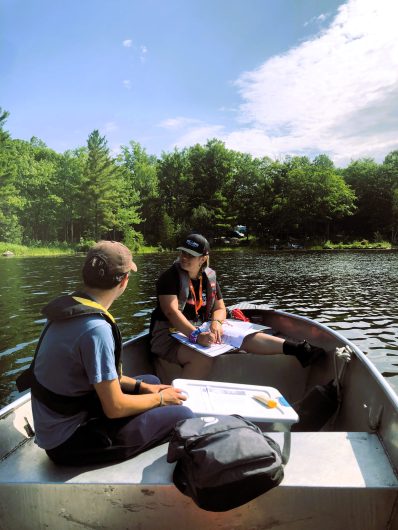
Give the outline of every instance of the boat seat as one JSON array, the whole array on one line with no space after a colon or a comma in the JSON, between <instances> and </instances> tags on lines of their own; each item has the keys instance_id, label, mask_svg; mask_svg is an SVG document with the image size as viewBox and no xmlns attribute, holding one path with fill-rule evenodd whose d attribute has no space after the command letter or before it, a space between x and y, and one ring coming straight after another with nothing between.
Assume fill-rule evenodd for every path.
<instances>
[{"instance_id":1,"label":"boat seat","mask_svg":"<svg viewBox=\"0 0 398 530\"><path fill-rule=\"evenodd\" d=\"M212 370L205 380L236 383L244 383L249 382L254 385L271 386L278 389L291 404L297 401L304 395L310 372L310 368L304 370L294 357L283 355L256 355L240 351L227 353L215 358ZM154 361L155 372L164 384L170 384L174 379L181 378L181 366L157 357ZM296 377L299 370L300 377Z\"/></svg>"},{"instance_id":2,"label":"boat seat","mask_svg":"<svg viewBox=\"0 0 398 530\"><path fill-rule=\"evenodd\" d=\"M386 528L398 495L398 482L393 472L377 435L363 432L319 432L315 433L292 433L291 456L285 470L285 476L280 486L237 509L218 514L206 512L197 508L195 504L176 489L172 481L173 464L168 464L166 460L168 444L163 444L125 462L89 467L64 467L53 464L44 452L35 445L32 438L2 460L0 467L0 514L6 514L9 519L7 528L70 528L65 524L74 521L91 528L129 528L156 529L188 528L195 530L205 526L226 529L240 524L240 528L274 528L271 523L283 530L298 529L302 530L315 529L333 530L340 528L371 530ZM31 514L36 513L41 526L31 526L29 521L24 519L24 513ZM304 524L296 526L289 521L289 513L294 513ZM282 446L283 433L270 433L272 437ZM95 510L88 509L91 503L95 506Z\"/></svg>"},{"instance_id":3,"label":"boat seat","mask_svg":"<svg viewBox=\"0 0 398 530\"><path fill-rule=\"evenodd\" d=\"M20 405L1 420L8 425L3 431L8 433L8 439L2 439L0 450L0 483L35 482L43 483L50 482L64 483L69 482L109 483L114 482L132 484L171 484L173 466L166 463L167 443L152 449L125 462L84 469L77 467L70 468L57 466L51 462L44 451L37 447L29 430L33 424L30 395L28 394L19 399ZM283 486L295 486L304 484L310 487L382 487L388 484L398 484L377 434L362 432L292 432L291 437L291 446L290 459L286 467ZM283 433L274 432L269 434L283 447Z\"/></svg>"},{"instance_id":4,"label":"boat seat","mask_svg":"<svg viewBox=\"0 0 398 530\"><path fill-rule=\"evenodd\" d=\"M285 468L285 477L281 487L303 486L310 487L382 488L394 484L398 489L398 481L393 472L377 435L363 432L327 432L305 433L293 432L291 436L291 448L290 459ZM36 482L41 483L107 483L140 484L171 484L174 465L167 464L166 457L168 444L163 444L124 462L99 466L79 467L57 466L50 461L45 452L37 447L32 437L19 450L15 451L2 461L0 468L0 483ZM283 447L283 433L268 433Z\"/></svg>"}]
</instances>

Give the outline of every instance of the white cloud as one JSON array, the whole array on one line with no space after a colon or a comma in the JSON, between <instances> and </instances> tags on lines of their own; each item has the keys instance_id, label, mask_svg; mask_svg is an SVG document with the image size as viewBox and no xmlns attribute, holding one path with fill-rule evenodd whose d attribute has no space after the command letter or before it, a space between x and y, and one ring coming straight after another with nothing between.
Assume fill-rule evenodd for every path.
<instances>
[{"instance_id":1,"label":"white cloud","mask_svg":"<svg viewBox=\"0 0 398 530\"><path fill-rule=\"evenodd\" d=\"M124 47L130 48L132 45L132 40L130 39L126 39L125 41L124 39L122 43Z\"/></svg>"},{"instance_id":2,"label":"white cloud","mask_svg":"<svg viewBox=\"0 0 398 530\"><path fill-rule=\"evenodd\" d=\"M121 146L115 144L110 147L110 155L114 158L118 157L119 153L120 155L122 151L121 149Z\"/></svg>"},{"instance_id":3,"label":"white cloud","mask_svg":"<svg viewBox=\"0 0 398 530\"><path fill-rule=\"evenodd\" d=\"M112 132L118 130L118 125L114 122L107 122L103 128L104 132L107 133Z\"/></svg>"},{"instance_id":4,"label":"white cloud","mask_svg":"<svg viewBox=\"0 0 398 530\"><path fill-rule=\"evenodd\" d=\"M326 29L283 54L272 57L255 70L242 74L235 84L242 99L232 131L219 124L208 124L192 118L178 117L163 121L160 126L180 134L174 145L182 147L205 142L208 138L217 137L224 141L227 147L262 157L282 158L287 155L307 155L311 157L325 152L339 165L346 165L352 159L371 157L380 161L391 151L398 148L398 40L396 36L396 21L398 17L398 3L390 0L350 0L340 7L335 18Z\"/></svg>"},{"instance_id":5,"label":"white cloud","mask_svg":"<svg viewBox=\"0 0 398 530\"><path fill-rule=\"evenodd\" d=\"M327 13L322 13L321 15L314 17L313 17L308 21L304 23L304 25L305 27L310 25L314 23L318 23L322 24L330 15Z\"/></svg>"},{"instance_id":6,"label":"white cloud","mask_svg":"<svg viewBox=\"0 0 398 530\"><path fill-rule=\"evenodd\" d=\"M223 126L219 125L204 125L196 127L190 129L181 136L180 135L179 139L172 145L180 148L197 144L205 144L208 139L217 138L223 138Z\"/></svg>"},{"instance_id":7,"label":"white cloud","mask_svg":"<svg viewBox=\"0 0 398 530\"><path fill-rule=\"evenodd\" d=\"M172 132L177 132L178 138L173 142L172 147L177 147L182 148L197 144L204 144L209 139L217 137L218 138L222 138L224 133L224 126L215 124L217 125L206 124L201 120L193 118L178 116L180 117L165 119L157 125Z\"/></svg>"},{"instance_id":8,"label":"white cloud","mask_svg":"<svg viewBox=\"0 0 398 530\"><path fill-rule=\"evenodd\" d=\"M130 90L131 88L131 81L129 80L123 80L123 85L126 89Z\"/></svg>"},{"instance_id":9,"label":"white cloud","mask_svg":"<svg viewBox=\"0 0 398 530\"><path fill-rule=\"evenodd\" d=\"M191 126L202 124L201 120L184 117L177 117L175 118L171 118L161 121L158 126L166 129L175 130L182 129Z\"/></svg>"},{"instance_id":10,"label":"white cloud","mask_svg":"<svg viewBox=\"0 0 398 530\"><path fill-rule=\"evenodd\" d=\"M221 112L228 112L234 113L238 111L238 109L234 107L230 107L222 106L218 109Z\"/></svg>"},{"instance_id":11,"label":"white cloud","mask_svg":"<svg viewBox=\"0 0 398 530\"><path fill-rule=\"evenodd\" d=\"M140 59L143 64L146 60L146 58L148 51L147 47L144 45L140 45Z\"/></svg>"},{"instance_id":12,"label":"white cloud","mask_svg":"<svg viewBox=\"0 0 398 530\"><path fill-rule=\"evenodd\" d=\"M336 17L329 27L317 36L282 55L275 56L253 71L244 73L236 83L243 100L239 120L246 128L225 136L227 146L256 148L257 154L268 155L272 152L279 156L286 153L327 152L337 162L347 162L351 158L366 156L381 157L398 146L398 112L396 103L398 94L398 40L396 36L396 21L398 14L398 3L387 0L352 0L340 7Z\"/></svg>"}]
</instances>

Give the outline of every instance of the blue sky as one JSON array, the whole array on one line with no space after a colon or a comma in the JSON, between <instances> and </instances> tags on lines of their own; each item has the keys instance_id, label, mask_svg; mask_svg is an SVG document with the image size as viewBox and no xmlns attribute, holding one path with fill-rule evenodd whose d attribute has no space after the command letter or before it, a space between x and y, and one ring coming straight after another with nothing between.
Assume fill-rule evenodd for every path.
<instances>
[{"instance_id":1,"label":"blue sky","mask_svg":"<svg viewBox=\"0 0 398 530\"><path fill-rule=\"evenodd\" d=\"M101 130L114 154L131 140L138 141L151 155L204 142L209 138L219 137L229 148L277 159L289 155L315 155L326 152L340 167L360 157L371 157L379 161L398 146L398 41L397 37L398 3L394 0L63 0L0 0L0 106L11 113L6 126L13 138L29 139L34 135L59 152L85 145L89 134L95 129Z\"/></svg>"}]
</instances>

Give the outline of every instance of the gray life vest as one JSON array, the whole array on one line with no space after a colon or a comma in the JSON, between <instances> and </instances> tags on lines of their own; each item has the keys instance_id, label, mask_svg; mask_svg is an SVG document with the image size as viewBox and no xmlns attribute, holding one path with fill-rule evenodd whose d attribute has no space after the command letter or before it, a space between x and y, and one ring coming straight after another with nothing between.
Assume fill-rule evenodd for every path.
<instances>
[{"instance_id":1,"label":"gray life vest","mask_svg":"<svg viewBox=\"0 0 398 530\"><path fill-rule=\"evenodd\" d=\"M207 279L206 296L206 305L205 320L210 320L213 309L215 304L217 288L216 287L216 274L214 270L208 267L206 267L203 271ZM189 296L190 290L189 285L190 279L188 273L182 269L178 262L175 262L174 266L176 267L179 275L180 285L178 297L178 302L179 310L183 311Z\"/></svg>"}]
</instances>

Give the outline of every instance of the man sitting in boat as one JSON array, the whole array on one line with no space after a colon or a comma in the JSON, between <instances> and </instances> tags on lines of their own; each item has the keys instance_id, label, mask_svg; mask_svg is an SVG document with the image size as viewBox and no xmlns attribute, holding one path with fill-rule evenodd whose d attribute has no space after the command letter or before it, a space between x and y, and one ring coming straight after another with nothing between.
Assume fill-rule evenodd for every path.
<instances>
[{"instance_id":1,"label":"man sitting in boat","mask_svg":"<svg viewBox=\"0 0 398 530\"><path fill-rule=\"evenodd\" d=\"M213 359L179 342L169 334L171 330L182 332L190 341L206 347L222 341L223 330L222 326L226 316L226 310L219 283L216 279L216 272L209 267L210 246L205 236L198 234L189 234L177 249L181 253L175 263L159 277L156 285L157 291L157 305L152 315L151 326L151 349L154 354L170 362L179 364L182 368L181 378L192 379L206 379L210 372L213 364ZM304 368L326 353L323 349L310 345L307 341L294 342L259 332L242 337L240 349L250 353L265 355L280 354L294 355ZM209 322L210 327L201 327L205 322Z\"/></svg>"},{"instance_id":2,"label":"man sitting in boat","mask_svg":"<svg viewBox=\"0 0 398 530\"><path fill-rule=\"evenodd\" d=\"M60 464L79 465L126 459L165 440L177 421L194 416L190 409L181 405L186 398L178 389L162 384L156 376L148 375L132 378L121 375L120 363L122 343L120 333L113 317L108 311L111 305L127 288L130 273L137 270L129 249L120 243L111 241L100 241L88 252L82 271L84 286L83 291L59 297L42 310L49 322L42 334L30 371L30 381L32 392L32 406L37 444L44 449L53 461Z\"/></svg>"}]
</instances>

